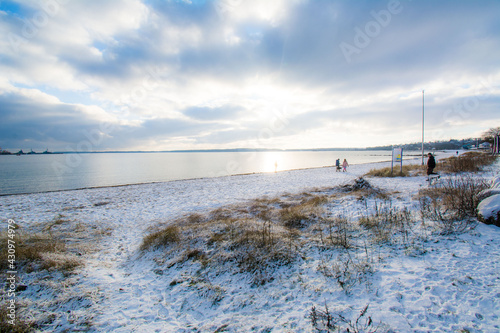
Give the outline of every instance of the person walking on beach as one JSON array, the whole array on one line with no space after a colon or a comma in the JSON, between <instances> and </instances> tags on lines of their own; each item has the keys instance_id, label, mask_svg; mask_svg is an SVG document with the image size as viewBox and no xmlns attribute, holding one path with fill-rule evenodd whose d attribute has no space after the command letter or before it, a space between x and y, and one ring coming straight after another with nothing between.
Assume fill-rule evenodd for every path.
<instances>
[{"instance_id":1,"label":"person walking on beach","mask_svg":"<svg viewBox=\"0 0 500 333\"><path fill-rule=\"evenodd\" d=\"M429 176L436 173L433 172L433 171L436 166L436 164L434 156L430 153L428 153L427 170L427 175Z\"/></svg>"},{"instance_id":2,"label":"person walking on beach","mask_svg":"<svg viewBox=\"0 0 500 333\"><path fill-rule=\"evenodd\" d=\"M343 172L346 172L346 170L349 165L346 159L344 159L343 164L342 162Z\"/></svg>"},{"instance_id":3,"label":"person walking on beach","mask_svg":"<svg viewBox=\"0 0 500 333\"><path fill-rule=\"evenodd\" d=\"M336 162L335 167L336 165L336 172L339 172L341 170L340 163L340 159L337 159Z\"/></svg>"}]
</instances>

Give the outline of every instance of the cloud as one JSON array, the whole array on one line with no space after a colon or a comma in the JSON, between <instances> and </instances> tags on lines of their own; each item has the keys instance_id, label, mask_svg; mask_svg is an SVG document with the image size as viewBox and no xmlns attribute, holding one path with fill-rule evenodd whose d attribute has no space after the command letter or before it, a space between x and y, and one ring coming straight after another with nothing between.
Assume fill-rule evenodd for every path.
<instances>
[{"instance_id":1,"label":"cloud","mask_svg":"<svg viewBox=\"0 0 500 333\"><path fill-rule=\"evenodd\" d=\"M16 149L75 146L85 138L84 131L100 130L104 123L113 129L103 135L96 150L125 149L161 150L166 149L232 148L243 145L282 148L303 148L361 146L399 143L393 140L418 141L421 124L422 92L425 88L426 116L430 139L446 139L469 132L476 133L498 121L500 71L497 56L500 52L499 26L496 14L500 8L498 1L467 2L458 1L423 2L400 0L347 2L322 0L266 1L215 0L169 1L148 0L78 1L53 0L48 2L3 1L0 5L0 66L0 96L3 133L0 137L2 147ZM278 125L276 113L283 115Z\"/></svg>"},{"instance_id":2,"label":"cloud","mask_svg":"<svg viewBox=\"0 0 500 333\"><path fill-rule=\"evenodd\" d=\"M183 114L192 118L200 120L216 120L231 119L236 117L245 110L242 107L238 106L225 105L220 107L190 107L184 110Z\"/></svg>"},{"instance_id":3,"label":"cloud","mask_svg":"<svg viewBox=\"0 0 500 333\"><path fill-rule=\"evenodd\" d=\"M103 110L99 110L94 107L79 105L71 105L62 103L52 97L35 90L24 89L0 94L0 115L2 119L0 126L0 146L5 147L14 147L40 149L55 145L59 150L70 144L85 140L85 134L107 122L112 123L113 119Z\"/></svg>"}]
</instances>

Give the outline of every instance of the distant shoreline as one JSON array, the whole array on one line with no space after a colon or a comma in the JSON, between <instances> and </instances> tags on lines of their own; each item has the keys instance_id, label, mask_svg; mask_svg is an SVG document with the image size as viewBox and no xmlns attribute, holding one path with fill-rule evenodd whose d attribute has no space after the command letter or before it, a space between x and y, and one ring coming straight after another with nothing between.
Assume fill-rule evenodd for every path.
<instances>
[{"instance_id":1,"label":"distant shoreline","mask_svg":"<svg viewBox=\"0 0 500 333\"><path fill-rule=\"evenodd\" d=\"M226 175L210 177L198 177L182 179L178 179L163 181L141 182L137 183L119 184L113 185L93 186L70 189L50 190L46 191L30 192L20 193L4 194L0 194L0 197L14 196L43 194L48 193L54 193L74 191L91 190L95 190L111 188L115 188L131 186L139 186L144 185L159 184L179 182L201 180L206 180L222 178L229 177L238 177L256 175L260 175L271 174L274 172L255 172L251 173L245 173ZM314 167L283 170L277 172L282 173L289 172L310 170L319 169L330 168L334 169L334 166L323 166L319 167ZM351 164L351 166L358 165L365 165L374 164L389 163L391 160L385 160L385 161L358 163ZM417 160L416 158L411 159L406 159L405 161ZM409 156L416 156L414 155L406 155Z\"/></svg>"}]
</instances>

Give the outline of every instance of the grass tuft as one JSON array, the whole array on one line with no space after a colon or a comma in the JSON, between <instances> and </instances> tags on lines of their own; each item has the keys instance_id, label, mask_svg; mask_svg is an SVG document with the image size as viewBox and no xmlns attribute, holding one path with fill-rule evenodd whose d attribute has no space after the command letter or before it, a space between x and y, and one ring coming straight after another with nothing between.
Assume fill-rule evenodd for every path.
<instances>
[{"instance_id":1,"label":"grass tuft","mask_svg":"<svg viewBox=\"0 0 500 333\"><path fill-rule=\"evenodd\" d=\"M22 319L16 314L15 319L10 318L11 311L4 304L0 308L0 332L17 333L24 333L33 332L36 327L36 325L28 323Z\"/></svg>"},{"instance_id":2,"label":"grass tuft","mask_svg":"<svg viewBox=\"0 0 500 333\"><path fill-rule=\"evenodd\" d=\"M16 263L21 268L25 269L29 272L40 269L54 270L58 270L66 274L71 273L74 269L83 264L81 260L72 253L69 252L65 242L49 233L44 232L39 234L33 234L24 232L18 228L14 240L16 245L15 249ZM0 242L0 269L7 269L8 262L7 257L8 252L7 247L7 242ZM3 239L8 238L2 234Z\"/></svg>"},{"instance_id":3,"label":"grass tuft","mask_svg":"<svg viewBox=\"0 0 500 333\"><path fill-rule=\"evenodd\" d=\"M425 175L426 167L419 165L413 164L411 165L403 165L402 172L399 166L394 167L392 171L390 167L383 168L377 169L373 169L366 173L365 176L378 177L405 177Z\"/></svg>"},{"instance_id":4,"label":"grass tuft","mask_svg":"<svg viewBox=\"0 0 500 333\"><path fill-rule=\"evenodd\" d=\"M166 246L180 242L180 234L178 226L171 225L150 234L144 237L143 241L140 247L140 251L144 251L157 248Z\"/></svg>"}]
</instances>

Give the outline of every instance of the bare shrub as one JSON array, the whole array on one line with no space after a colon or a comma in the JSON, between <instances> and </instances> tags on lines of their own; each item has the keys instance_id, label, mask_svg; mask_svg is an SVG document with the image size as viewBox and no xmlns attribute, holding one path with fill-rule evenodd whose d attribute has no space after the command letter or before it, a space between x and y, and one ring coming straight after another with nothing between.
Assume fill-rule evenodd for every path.
<instances>
[{"instance_id":1,"label":"bare shrub","mask_svg":"<svg viewBox=\"0 0 500 333\"><path fill-rule=\"evenodd\" d=\"M407 244L414 220L410 211L406 208L399 209L392 206L392 203L379 203L375 202L375 213L361 217L358 222L360 226L371 232L373 236L372 240L376 243L380 243L393 242L398 236L401 237L401 243Z\"/></svg>"},{"instance_id":2,"label":"bare shrub","mask_svg":"<svg viewBox=\"0 0 500 333\"><path fill-rule=\"evenodd\" d=\"M428 190L421 190L419 194L420 213L422 220L443 221L447 219L449 215L448 210L445 208L443 206L439 196L433 188Z\"/></svg>"},{"instance_id":3,"label":"bare shrub","mask_svg":"<svg viewBox=\"0 0 500 333\"><path fill-rule=\"evenodd\" d=\"M443 182L441 186L433 188L425 189L419 191L419 197L426 197L430 199L433 206L443 206L446 212L453 212L456 218L475 217L477 212L477 206L479 202L478 198L478 194L485 189L488 188L488 184L483 178L474 176L466 173L462 173L449 178ZM428 202L421 200L421 204L428 204Z\"/></svg>"},{"instance_id":4,"label":"bare shrub","mask_svg":"<svg viewBox=\"0 0 500 333\"><path fill-rule=\"evenodd\" d=\"M489 186L484 179L471 176L470 174L461 174L454 177L449 178L441 188L442 194L443 204L447 207L456 211L457 217L462 218L469 217L473 217L477 216L478 194Z\"/></svg>"},{"instance_id":5,"label":"bare shrub","mask_svg":"<svg viewBox=\"0 0 500 333\"><path fill-rule=\"evenodd\" d=\"M468 152L457 157L453 156L446 159L442 159L440 162L440 167L444 172L449 173L474 172L480 172L484 167L492 164L495 162L497 157L483 152Z\"/></svg>"},{"instance_id":6,"label":"bare shrub","mask_svg":"<svg viewBox=\"0 0 500 333\"><path fill-rule=\"evenodd\" d=\"M253 277L253 284L257 285L261 285L271 281L274 279L271 272L273 267L281 266L291 264L295 259L297 252L291 244L294 240L285 229L268 221L247 220L244 224L240 223L241 232L228 243L228 248L223 257L230 261L235 261L242 271L251 273Z\"/></svg>"},{"instance_id":7,"label":"bare shrub","mask_svg":"<svg viewBox=\"0 0 500 333\"><path fill-rule=\"evenodd\" d=\"M326 220L328 228L328 238L327 238L331 245L335 246L339 246L345 249L348 249L352 247L352 241L350 237L350 234L352 230L352 225L350 221L346 217L342 216L338 216L331 219Z\"/></svg>"},{"instance_id":8,"label":"bare shrub","mask_svg":"<svg viewBox=\"0 0 500 333\"><path fill-rule=\"evenodd\" d=\"M354 286L364 282L368 282L368 276L374 273L372 265L365 259L354 258L347 252L338 256L337 260L330 264L323 263L319 268L320 272L326 277L335 279L346 294L349 294Z\"/></svg>"},{"instance_id":9,"label":"bare shrub","mask_svg":"<svg viewBox=\"0 0 500 333\"><path fill-rule=\"evenodd\" d=\"M314 306L312 307L308 317L310 320L313 328L320 332L334 332L337 328L335 320L333 315L330 311L327 305L325 305L325 310L318 309Z\"/></svg>"},{"instance_id":10,"label":"bare shrub","mask_svg":"<svg viewBox=\"0 0 500 333\"><path fill-rule=\"evenodd\" d=\"M467 173L462 173L454 176L443 182L443 184L439 187L421 190L419 192L419 200L422 219L427 219L438 222L441 227L441 233L446 234L463 232L472 227L478 222L475 219L477 213L478 195L481 191L488 187L487 183L483 178L477 177Z\"/></svg>"},{"instance_id":11,"label":"bare shrub","mask_svg":"<svg viewBox=\"0 0 500 333\"><path fill-rule=\"evenodd\" d=\"M320 332L341 332L364 333L374 333L377 331L380 324L375 326L371 316L368 315L369 303L361 310L357 316L352 319L346 318L348 317L341 312L335 313L331 312L325 303L325 310L321 310L313 306L308 316L314 329Z\"/></svg>"}]
</instances>

